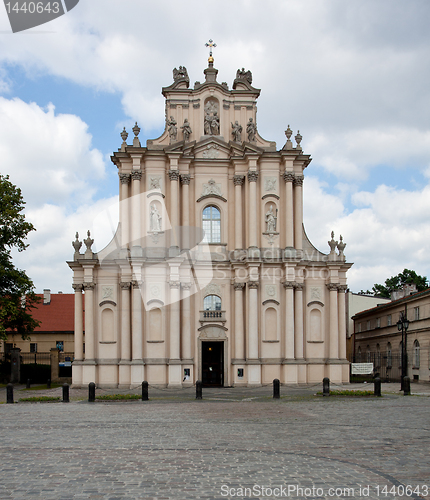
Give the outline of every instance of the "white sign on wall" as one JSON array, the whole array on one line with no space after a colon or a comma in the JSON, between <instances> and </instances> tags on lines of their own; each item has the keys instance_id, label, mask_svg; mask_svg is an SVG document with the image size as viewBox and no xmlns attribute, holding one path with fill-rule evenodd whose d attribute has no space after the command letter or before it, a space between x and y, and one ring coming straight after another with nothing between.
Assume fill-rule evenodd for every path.
<instances>
[{"instance_id":1,"label":"white sign on wall","mask_svg":"<svg viewBox=\"0 0 430 500\"><path fill-rule=\"evenodd\" d=\"M362 375L369 374L373 373L373 363L351 363L351 374L354 375Z\"/></svg>"}]
</instances>

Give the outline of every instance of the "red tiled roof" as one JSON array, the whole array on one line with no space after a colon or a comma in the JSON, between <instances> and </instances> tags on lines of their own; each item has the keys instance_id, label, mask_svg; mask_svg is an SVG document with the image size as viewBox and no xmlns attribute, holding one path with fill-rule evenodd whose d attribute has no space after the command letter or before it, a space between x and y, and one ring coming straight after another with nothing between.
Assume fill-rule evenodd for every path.
<instances>
[{"instance_id":1,"label":"red tiled roof","mask_svg":"<svg viewBox=\"0 0 430 500\"><path fill-rule=\"evenodd\" d=\"M58 332L63 331L74 332L74 294L51 294L51 300L50 304L43 305L43 294L37 294L42 300L30 311L33 318L41 322L40 326L35 329L35 332L49 332L54 331Z\"/></svg>"}]
</instances>

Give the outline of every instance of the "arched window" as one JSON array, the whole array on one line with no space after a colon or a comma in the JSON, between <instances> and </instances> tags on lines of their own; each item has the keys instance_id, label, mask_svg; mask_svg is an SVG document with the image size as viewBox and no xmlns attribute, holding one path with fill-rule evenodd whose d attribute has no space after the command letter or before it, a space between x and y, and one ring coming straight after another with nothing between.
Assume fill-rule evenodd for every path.
<instances>
[{"instance_id":1,"label":"arched window","mask_svg":"<svg viewBox=\"0 0 430 500\"><path fill-rule=\"evenodd\" d=\"M387 345L387 367L391 367L392 365L392 351L391 344L390 341Z\"/></svg>"},{"instance_id":2,"label":"arched window","mask_svg":"<svg viewBox=\"0 0 430 500\"><path fill-rule=\"evenodd\" d=\"M221 311L221 299L219 296L215 295L209 295L204 298L204 310L207 311Z\"/></svg>"},{"instance_id":3,"label":"arched window","mask_svg":"<svg viewBox=\"0 0 430 500\"><path fill-rule=\"evenodd\" d=\"M376 361L375 363L378 368L381 366L381 358L380 347L379 342L376 346Z\"/></svg>"},{"instance_id":4,"label":"arched window","mask_svg":"<svg viewBox=\"0 0 430 500\"><path fill-rule=\"evenodd\" d=\"M217 243L221 242L221 216L220 212L218 208L214 206L207 206L203 211L203 216L202 225L205 235L204 239L203 241L207 243Z\"/></svg>"},{"instance_id":5,"label":"arched window","mask_svg":"<svg viewBox=\"0 0 430 500\"><path fill-rule=\"evenodd\" d=\"M358 348L357 358L357 362L360 363L361 363L362 352L361 351L361 347Z\"/></svg>"},{"instance_id":6,"label":"arched window","mask_svg":"<svg viewBox=\"0 0 430 500\"><path fill-rule=\"evenodd\" d=\"M371 346L367 345L366 351L367 357L366 355L367 359L367 363L370 363L371 361L371 354L370 347Z\"/></svg>"},{"instance_id":7,"label":"arched window","mask_svg":"<svg viewBox=\"0 0 430 500\"><path fill-rule=\"evenodd\" d=\"M419 368L420 364L420 346L418 340L415 340L414 345L414 367Z\"/></svg>"}]
</instances>

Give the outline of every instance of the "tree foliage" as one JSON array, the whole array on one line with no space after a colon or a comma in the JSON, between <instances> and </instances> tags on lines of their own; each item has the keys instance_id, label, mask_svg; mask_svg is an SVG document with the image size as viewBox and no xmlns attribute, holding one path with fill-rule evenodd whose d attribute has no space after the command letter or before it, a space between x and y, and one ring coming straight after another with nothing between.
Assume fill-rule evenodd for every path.
<instances>
[{"instance_id":1,"label":"tree foliage","mask_svg":"<svg viewBox=\"0 0 430 500\"><path fill-rule=\"evenodd\" d=\"M22 197L21 190L11 183L8 176L0 175L0 339L7 339L6 331L10 330L19 334L24 338L28 338L28 334L32 332L40 323L31 317L31 310L40 299L35 295L33 283L23 270L17 270L13 264L11 253L14 248L21 252L27 248L25 241L29 232L35 230L32 224L26 221L23 212L25 203Z\"/></svg>"},{"instance_id":2,"label":"tree foliage","mask_svg":"<svg viewBox=\"0 0 430 500\"><path fill-rule=\"evenodd\" d=\"M385 280L385 285L379 284L375 284L372 289L374 294L386 298L390 298L391 292L398 289L402 288L405 284L415 284L418 292L425 290L428 286L427 277L418 275L414 270L405 269L396 276L389 278Z\"/></svg>"}]
</instances>

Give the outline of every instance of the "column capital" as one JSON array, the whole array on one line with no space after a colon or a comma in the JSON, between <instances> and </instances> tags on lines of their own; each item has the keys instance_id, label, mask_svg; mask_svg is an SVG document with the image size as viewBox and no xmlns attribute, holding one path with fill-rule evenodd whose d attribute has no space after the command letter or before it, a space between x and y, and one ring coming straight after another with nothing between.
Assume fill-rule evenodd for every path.
<instances>
[{"instance_id":1,"label":"column capital","mask_svg":"<svg viewBox=\"0 0 430 500\"><path fill-rule=\"evenodd\" d=\"M131 179L131 174L125 173L118 173L120 180L121 184L129 184Z\"/></svg>"},{"instance_id":2,"label":"column capital","mask_svg":"<svg viewBox=\"0 0 430 500\"><path fill-rule=\"evenodd\" d=\"M248 174L248 181L251 182L257 182L259 176L259 172L255 171L253 171L249 170L247 176Z\"/></svg>"},{"instance_id":3,"label":"column capital","mask_svg":"<svg viewBox=\"0 0 430 500\"><path fill-rule=\"evenodd\" d=\"M248 288L251 289L258 289L259 285L259 282L257 281L249 281L248 284Z\"/></svg>"},{"instance_id":4,"label":"column capital","mask_svg":"<svg viewBox=\"0 0 430 500\"><path fill-rule=\"evenodd\" d=\"M84 288L83 284L72 284L72 287L75 292L82 292L83 288Z\"/></svg>"},{"instance_id":5,"label":"column capital","mask_svg":"<svg viewBox=\"0 0 430 500\"><path fill-rule=\"evenodd\" d=\"M241 291L245 288L246 284L247 283L241 282L235 282L234 284L233 282L234 290L237 291Z\"/></svg>"},{"instance_id":6,"label":"column capital","mask_svg":"<svg viewBox=\"0 0 430 500\"><path fill-rule=\"evenodd\" d=\"M245 180L245 176L243 175L234 175L233 180L235 186L241 186L243 185Z\"/></svg>"},{"instance_id":7,"label":"column capital","mask_svg":"<svg viewBox=\"0 0 430 500\"><path fill-rule=\"evenodd\" d=\"M169 281L170 290L171 289L180 289L181 283L180 281Z\"/></svg>"},{"instance_id":8,"label":"column capital","mask_svg":"<svg viewBox=\"0 0 430 500\"><path fill-rule=\"evenodd\" d=\"M284 172L283 174L283 178L285 182L294 182L295 178L295 177L294 173L290 172Z\"/></svg>"},{"instance_id":9,"label":"column capital","mask_svg":"<svg viewBox=\"0 0 430 500\"><path fill-rule=\"evenodd\" d=\"M304 283L295 283L294 285L294 289L297 291L303 291L304 287Z\"/></svg>"},{"instance_id":10,"label":"column capital","mask_svg":"<svg viewBox=\"0 0 430 500\"><path fill-rule=\"evenodd\" d=\"M130 283L133 288L133 289L137 289L141 288L141 287L143 283L143 281L137 280L132 280Z\"/></svg>"},{"instance_id":11,"label":"column capital","mask_svg":"<svg viewBox=\"0 0 430 500\"><path fill-rule=\"evenodd\" d=\"M178 170L170 170L168 171L169 179L172 181L178 181L179 179L179 175L180 175Z\"/></svg>"},{"instance_id":12,"label":"column capital","mask_svg":"<svg viewBox=\"0 0 430 500\"><path fill-rule=\"evenodd\" d=\"M120 282L119 284L121 289L124 290L129 290L131 286L131 283L129 282Z\"/></svg>"},{"instance_id":13,"label":"column capital","mask_svg":"<svg viewBox=\"0 0 430 500\"><path fill-rule=\"evenodd\" d=\"M190 185L191 177L189 174L183 174L185 175L180 175L180 181L182 185ZM169 174L170 176L170 173Z\"/></svg>"},{"instance_id":14,"label":"column capital","mask_svg":"<svg viewBox=\"0 0 430 500\"><path fill-rule=\"evenodd\" d=\"M296 283L292 281L287 281L283 282L283 285L285 289L293 289L295 287Z\"/></svg>"},{"instance_id":15,"label":"column capital","mask_svg":"<svg viewBox=\"0 0 430 500\"><path fill-rule=\"evenodd\" d=\"M181 288L184 290L189 291L191 288L193 284L194 283L188 282L181 282Z\"/></svg>"},{"instance_id":16,"label":"column capital","mask_svg":"<svg viewBox=\"0 0 430 500\"><path fill-rule=\"evenodd\" d=\"M86 282L82 284L85 291L90 290L92 290L91 291L95 289L96 283L92 282Z\"/></svg>"},{"instance_id":17,"label":"column capital","mask_svg":"<svg viewBox=\"0 0 430 500\"><path fill-rule=\"evenodd\" d=\"M142 177L142 170L132 170L131 175L131 179L132 177L133 181L140 181Z\"/></svg>"},{"instance_id":18,"label":"column capital","mask_svg":"<svg viewBox=\"0 0 430 500\"><path fill-rule=\"evenodd\" d=\"M302 175L295 175L294 181L294 185L297 186L303 186L304 176Z\"/></svg>"},{"instance_id":19,"label":"column capital","mask_svg":"<svg viewBox=\"0 0 430 500\"><path fill-rule=\"evenodd\" d=\"M333 291L337 291L339 286L341 286L337 283L329 283L327 284L326 285L326 286L330 292Z\"/></svg>"}]
</instances>

